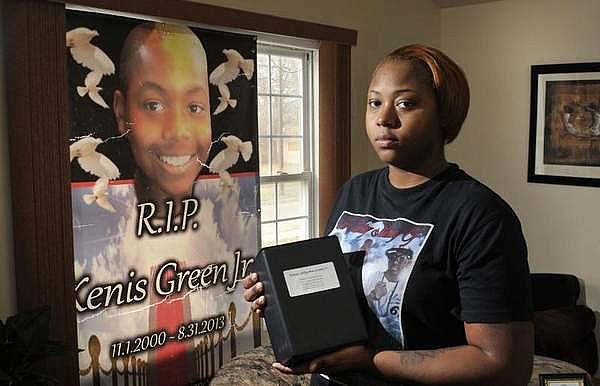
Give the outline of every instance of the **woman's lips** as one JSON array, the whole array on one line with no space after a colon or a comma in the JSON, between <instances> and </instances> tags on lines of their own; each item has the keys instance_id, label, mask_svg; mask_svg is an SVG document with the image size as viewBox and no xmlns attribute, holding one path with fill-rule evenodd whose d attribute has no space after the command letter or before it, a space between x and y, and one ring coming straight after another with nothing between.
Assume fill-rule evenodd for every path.
<instances>
[{"instance_id":1,"label":"woman's lips","mask_svg":"<svg viewBox=\"0 0 600 386\"><path fill-rule=\"evenodd\" d=\"M394 136L390 135L381 135L377 137L376 136L375 141L376 145L381 148L396 148L399 142Z\"/></svg>"}]
</instances>

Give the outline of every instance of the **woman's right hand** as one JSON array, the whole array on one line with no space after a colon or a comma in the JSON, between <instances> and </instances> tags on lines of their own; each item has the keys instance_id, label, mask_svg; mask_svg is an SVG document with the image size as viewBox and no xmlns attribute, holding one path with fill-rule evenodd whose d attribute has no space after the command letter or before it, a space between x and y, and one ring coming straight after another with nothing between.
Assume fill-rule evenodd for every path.
<instances>
[{"instance_id":1,"label":"woman's right hand","mask_svg":"<svg viewBox=\"0 0 600 386\"><path fill-rule=\"evenodd\" d=\"M251 308L253 312L260 316L263 316L264 308L266 304L266 300L264 294L264 286L262 282L258 281L258 277L257 273L252 273L245 277L243 281L243 285L245 289L244 294L245 300L251 303Z\"/></svg>"}]
</instances>

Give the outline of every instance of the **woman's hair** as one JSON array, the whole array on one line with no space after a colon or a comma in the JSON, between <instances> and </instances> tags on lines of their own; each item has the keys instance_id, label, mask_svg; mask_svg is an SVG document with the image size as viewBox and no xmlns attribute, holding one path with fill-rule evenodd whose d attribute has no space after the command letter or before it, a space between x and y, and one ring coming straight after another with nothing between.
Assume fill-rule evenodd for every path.
<instances>
[{"instance_id":1,"label":"woman's hair","mask_svg":"<svg viewBox=\"0 0 600 386\"><path fill-rule=\"evenodd\" d=\"M437 49L418 44L414 44L401 47L390 53L382 60L381 64L391 60L407 60L413 65L418 77L425 76L433 89L437 100L440 126L444 133L446 143L452 142L457 136L466 117L468 111L470 96L468 83L463 71L453 60ZM428 74L421 74L424 70Z\"/></svg>"}]
</instances>

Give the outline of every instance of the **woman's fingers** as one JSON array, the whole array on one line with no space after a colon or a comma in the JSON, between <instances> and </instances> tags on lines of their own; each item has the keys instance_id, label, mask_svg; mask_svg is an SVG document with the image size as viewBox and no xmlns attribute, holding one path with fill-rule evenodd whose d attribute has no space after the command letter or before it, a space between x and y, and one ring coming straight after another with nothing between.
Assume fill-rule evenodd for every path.
<instances>
[{"instance_id":1,"label":"woman's fingers","mask_svg":"<svg viewBox=\"0 0 600 386\"><path fill-rule=\"evenodd\" d=\"M306 364L299 365L292 368L286 366L280 363L276 362L272 364L274 368L285 374L294 374L298 375L308 373L309 371Z\"/></svg>"},{"instance_id":2,"label":"woman's fingers","mask_svg":"<svg viewBox=\"0 0 600 386\"><path fill-rule=\"evenodd\" d=\"M276 362L272 364L272 367L278 370L283 373L288 374L294 374L294 373L293 369L292 369L281 364L281 363Z\"/></svg>"},{"instance_id":3,"label":"woman's fingers","mask_svg":"<svg viewBox=\"0 0 600 386\"><path fill-rule=\"evenodd\" d=\"M264 296L260 296L260 297L251 303L251 310L259 315L262 315L262 313L266 303L266 300Z\"/></svg>"},{"instance_id":4,"label":"woman's fingers","mask_svg":"<svg viewBox=\"0 0 600 386\"><path fill-rule=\"evenodd\" d=\"M249 289L258 281L258 277L257 273L251 273L251 274L246 276L243 281L243 285L245 289Z\"/></svg>"},{"instance_id":5,"label":"woman's fingers","mask_svg":"<svg viewBox=\"0 0 600 386\"><path fill-rule=\"evenodd\" d=\"M266 304L266 300L263 295L264 289L263 283L258 280L258 276L255 272L245 277L243 283L245 289L244 294L244 298L246 301L251 303L252 312L255 312L257 315L262 316L264 308Z\"/></svg>"},{"instance_id":6,"label":"woman's fingers","mask_svg":"<svg viewBox=\"0 0 600 386\"><path fill-rule=\"evenodd\" d=\"M262 282L258 282L252 286L244 291L244 297L246 301L251 302L255 300L260 296L263 294L263 286Z\"/></svg>"}]
</instances>

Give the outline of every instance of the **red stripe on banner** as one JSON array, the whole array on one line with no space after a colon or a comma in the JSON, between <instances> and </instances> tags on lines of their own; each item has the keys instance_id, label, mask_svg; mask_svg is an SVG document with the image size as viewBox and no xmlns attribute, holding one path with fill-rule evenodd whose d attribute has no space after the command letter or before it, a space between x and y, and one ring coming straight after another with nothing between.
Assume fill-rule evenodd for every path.
<instances>
[{"instance_id":1,"label":"red stripe on banner","mask_svg":"<svg viewBox=\"0 0 600 386\"><path fill-rule=\"evenodd\" d=\"M232 177L240 177L251 176L255 176L259 173L255 172L240 172L236 173L230 173ZM197 177L197 180L210 179L215 179L220 177L216 174L211 174L207 175L201 175Z\"/></svg>"},{"instance_id":2,"label":"red stripe on banner","mask_svg":"<svg viewBox=\"0 0 600 386\"><path fill-rule=\"evenodd\" d=\"M71 188L76 188L93 187L96 181L85 181L83 182L71 182ZM134 179L121 179L119 180L115 180L109 181L109 185L130 185L134 183ZM231 174L232 177L239 177L256 176L259 174L256 172L240 172ZM220 177L216 174L211 174L207 175L201 175L196 178L196 180L204 180L217 179Z\"/></svg>"},{"instance_id":3,"label":"red stripe on banner","mask_svg":"<svg viewBox=\"0 0 600 386\"><path fill-rule=\"evenodd\" d=\"M95 181L86 181L84 182L71 182L71 188L76 188L93 187L95 183ZM131 185L135 182L134 181L133 179L124 179L120 180L117 180L109 181L109 185Z\"/></svg>"}]
</instances>

